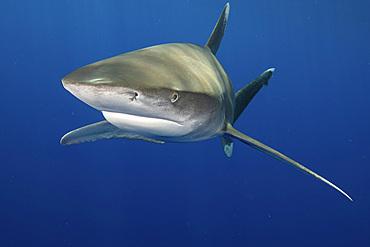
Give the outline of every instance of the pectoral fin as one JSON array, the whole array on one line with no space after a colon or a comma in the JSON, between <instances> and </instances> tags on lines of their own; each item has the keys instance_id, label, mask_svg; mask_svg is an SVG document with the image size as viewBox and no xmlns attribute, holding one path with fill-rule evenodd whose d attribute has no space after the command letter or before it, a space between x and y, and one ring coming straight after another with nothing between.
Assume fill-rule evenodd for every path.
<instances>
[{"instance_id":1,"label":"pectoral fin","mask_svg":"<svg viewBox=\"0 0 370 247\"><path fill-rule=\"evenodd\" d=\"M247 136L240 132L235 129L229 124L226 129L225 133L230 136L236 138L241 141L248 145L253 147L258 150L263 152L279 160L300 170L310 175L327 184L335 189L340 192L352 201L351 197L346 194L345 192L335 185L321 176L312 171L300 164L284 155L277 151L257 141L252 138Z\"/></svg>"},{"instance_id":2,"label":"pectoral fin","mask_svg":"<svg viewBox=\"0 0 370 247\"><path fill-rule=\"evenodd\" d=\"M156 143L162 144L165 142L155 140L124 131L111 124L107 121L102 121L89 125L88 125L72 131L64 135L61 139L60 143L63 145L68 145L80 143L88 141L94 141L102 139L108 139L117 138L130 139L141 140Z\"/></svg>"}]
</instances>

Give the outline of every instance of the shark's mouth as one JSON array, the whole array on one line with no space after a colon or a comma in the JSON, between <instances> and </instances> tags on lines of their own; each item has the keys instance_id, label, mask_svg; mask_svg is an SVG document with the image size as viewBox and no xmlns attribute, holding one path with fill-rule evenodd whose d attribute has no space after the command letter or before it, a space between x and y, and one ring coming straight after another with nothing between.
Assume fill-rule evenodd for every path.
<instances>
[{"instance_id":1,"label":"shark's mouth","mask_svg":"<svg viewBox=\"0 0 370 247\"><path fill-rule=\"evenodd\" d=\"M165 137L180 136L185 135L191 131L190 127L182 124L175 121L166 119L151 117L141 116L123 113L103 111L102 112L106 120L117 127L123 130L140 135L150 137L154 137L156 136L161 137Z\"/></svg>"}]
</instances>

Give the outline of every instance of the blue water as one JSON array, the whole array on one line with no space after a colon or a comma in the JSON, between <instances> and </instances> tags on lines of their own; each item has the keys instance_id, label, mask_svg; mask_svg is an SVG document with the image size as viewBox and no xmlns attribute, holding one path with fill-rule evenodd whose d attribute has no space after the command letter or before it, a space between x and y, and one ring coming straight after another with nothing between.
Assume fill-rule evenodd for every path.
<instances>
[{"instance_id":1,"label":"blue water","mask_svg":"<svg viewBox=\"0 0 370 247\"><path fill-rule=\"evenodd\" d=\"M219 139L187 144L157 144L125 140L107 140L64 147L59 144L60 138L68 131L103 119L101 113L79 101L62 87L60 78L77 68L95 61L151 45L172 42L185 42L205 44L224 6L225 1L142 1L70 1L4 1L0 3L1 140L0 163L0 246L370 246L370 92L370 30L369 1L351 0L325 1L282 1L270 0L232 1L228 26L217 56L227 71L237 91L269 67L277 67L268 87L263 88L248 107L235 125L237 129L277 149L334 182L353 197L353 203L328 186L240 142L235 142L233 157L226 158Z\"/></svg>"}]
</instances>

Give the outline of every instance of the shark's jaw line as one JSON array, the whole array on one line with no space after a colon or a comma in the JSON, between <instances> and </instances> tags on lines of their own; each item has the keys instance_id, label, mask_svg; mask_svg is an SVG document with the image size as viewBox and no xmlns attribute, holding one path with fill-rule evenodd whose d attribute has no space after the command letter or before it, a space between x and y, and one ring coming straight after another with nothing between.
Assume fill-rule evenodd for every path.
<instances>
[{"instance_id":1,"label":"shark's jaw line","mask_svg":"<svg viewBox=\"0 0 370 247\"><path fill-rule=\"evenodd\" d=\"M107 121L119 128L130 132L149 137L163 137L167 139L173 137L173 138L184 135L188 134L192 129L187 126L172 120L151 117L141 116L123 113L104 111L102 112Z\"/></svg>"}]
</instances>

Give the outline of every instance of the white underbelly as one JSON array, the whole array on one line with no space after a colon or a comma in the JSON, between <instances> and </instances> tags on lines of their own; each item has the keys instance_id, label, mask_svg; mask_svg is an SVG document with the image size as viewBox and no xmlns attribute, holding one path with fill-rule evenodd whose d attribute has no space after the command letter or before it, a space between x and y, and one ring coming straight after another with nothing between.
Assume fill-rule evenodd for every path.
<instances>
[{"instance_id":1,"label":"white underbelly","mask_svg":"<svg viewBox=\"0 0 370 247\"><path fill-rule=\"evenodd\" d=\"M163 137L167 139L178 139L175 137L182 137L191 132L191 127L188 125L184 125L174 121L164 119L140 116L121 113L102 111L103 114L106 120L117 127L123 130L140 135L148 137Z\"/></svg>"}]
</instances>

